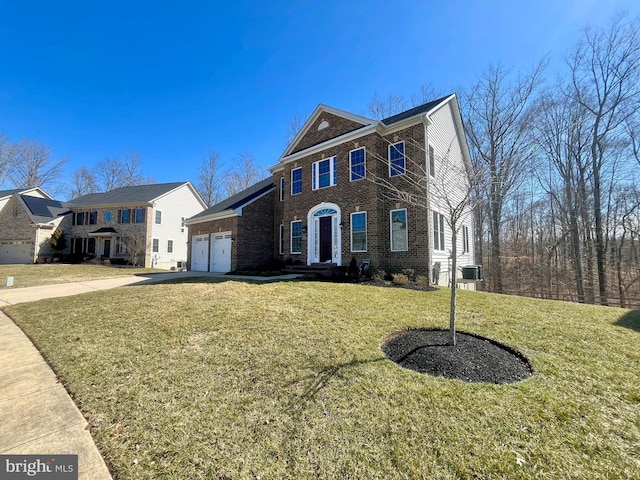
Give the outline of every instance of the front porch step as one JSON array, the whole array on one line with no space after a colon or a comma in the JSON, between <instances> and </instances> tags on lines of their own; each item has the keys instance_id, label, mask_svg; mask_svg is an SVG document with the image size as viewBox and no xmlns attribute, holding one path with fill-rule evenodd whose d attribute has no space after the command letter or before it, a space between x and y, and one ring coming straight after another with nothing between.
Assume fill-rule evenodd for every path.
<instances>
[{"instance_id":1,"label":"front porch step","mask_svg":"<svg viewBox=\"0 0 640 480\"><path fill-rule=\"evenodd\" d=\"M289 265L285 266L284 271L286 273L313 274L325 277L331 277L335 275L335 271L339 268L336 263L314 263L310 265Z\"/></svg>"}]
</instances>

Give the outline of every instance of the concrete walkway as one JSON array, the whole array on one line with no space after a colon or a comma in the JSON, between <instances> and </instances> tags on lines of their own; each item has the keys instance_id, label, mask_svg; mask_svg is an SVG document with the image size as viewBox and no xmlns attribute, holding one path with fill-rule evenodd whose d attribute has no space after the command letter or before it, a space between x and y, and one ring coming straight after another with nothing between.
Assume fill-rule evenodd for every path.
<instances>
[{"instance_id":1,"label":"concrete walkway","mask_svg":"<svg viewBox=\"0 0 640 480\"><path fill-rule=\"evenodd\" d=\"M0 311L0 454L44 455L78 454L79 479L104 480L112 478L89 432L89 425L51 369L29 339L5 314ZM0 308L7 305L78 294L130 285L138 285L185 277L218 276L222 275L202 272L172 272L139 276L134 275L97 280L35 287L0 289ZM297 274L277 277L240 277L224 276L230 280L243 280L272 281L294 279Z\"/></svg>"}]
</instances>

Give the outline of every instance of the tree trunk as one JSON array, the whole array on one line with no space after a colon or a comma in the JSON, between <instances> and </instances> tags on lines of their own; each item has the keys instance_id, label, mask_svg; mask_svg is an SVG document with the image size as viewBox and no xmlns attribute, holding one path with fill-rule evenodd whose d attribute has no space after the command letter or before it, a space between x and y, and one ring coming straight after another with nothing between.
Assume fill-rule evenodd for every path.
<instances>
[{"instance_id":1,"label":"tree trunk","mask_svg":"<svg viewBox=\"0 0 640 480\"><path fill-rule=\"evenodd\" d=\"M450 274L452 279L451 284L450 307L449 343L450 346L456 346L456 309L457 285L456 281L457 269L457 232L456 232L455 224L451 226L452 232L452 271Z\"/></svg>"}]
</instances>

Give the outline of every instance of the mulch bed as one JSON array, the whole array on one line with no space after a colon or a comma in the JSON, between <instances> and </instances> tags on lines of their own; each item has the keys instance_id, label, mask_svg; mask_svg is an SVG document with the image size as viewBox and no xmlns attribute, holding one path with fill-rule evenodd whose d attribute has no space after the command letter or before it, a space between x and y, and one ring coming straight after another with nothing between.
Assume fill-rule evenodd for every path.
<instances>
[{"instance_id":1,"label":"mulch bed","mask_svg":"<svg viewBox=\"0 0 640 480\"><path fill-rule=\"evenodd\" d=\"M387 338L382 346L382 350L386 357L404 367L421 373L476 383L506 384L523 380L533 375L533 369L527 359L522 354L507 346L490 339L472 334L461 332L456 332L456 346L448 346L448 331L439 329L410 329L393 333Z\"/></svg>"}]
</instances>

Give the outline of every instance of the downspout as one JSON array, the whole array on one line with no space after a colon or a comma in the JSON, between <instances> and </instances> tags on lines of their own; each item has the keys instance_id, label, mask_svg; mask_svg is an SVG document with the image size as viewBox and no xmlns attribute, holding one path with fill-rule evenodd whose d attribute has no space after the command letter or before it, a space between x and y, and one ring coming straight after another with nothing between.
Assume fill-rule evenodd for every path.
<instances>
[{"instance_id":1,"label":"downspout","mask_svg":"<svg viewBox=\"0 0 640 480\"><path fill-rule=\"evenodd\" d=\"M432 276L431 277L432 267L432 236L431 234L432 230L431 221L432 217L431 212L431 199L430 180L431 176L429 159L428 126L433 124L426 114L422 117L422 121L424 132L424 145L425 161L426 183L426 220L427 242L427 272L428 284L431 284Z\"/></svg>"}]
</instances>

